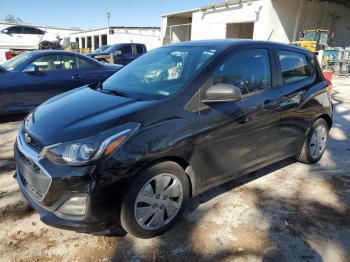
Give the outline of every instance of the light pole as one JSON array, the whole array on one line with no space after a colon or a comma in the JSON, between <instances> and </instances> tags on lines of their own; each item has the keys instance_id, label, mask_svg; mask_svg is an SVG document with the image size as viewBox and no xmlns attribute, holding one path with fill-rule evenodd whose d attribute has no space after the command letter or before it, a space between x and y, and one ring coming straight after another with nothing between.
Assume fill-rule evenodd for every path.
<instances>
[{"instance_id":1,"label":"light pole","mask_svg":"<svg viewBox=\"0 0 350 262\"><path fill-rule=\"evenodd\" d=\"M106 15L108 22L108 31L110 31L110 19L111 13L109 12L107 12Z\"/></svg>"}]
</instances>

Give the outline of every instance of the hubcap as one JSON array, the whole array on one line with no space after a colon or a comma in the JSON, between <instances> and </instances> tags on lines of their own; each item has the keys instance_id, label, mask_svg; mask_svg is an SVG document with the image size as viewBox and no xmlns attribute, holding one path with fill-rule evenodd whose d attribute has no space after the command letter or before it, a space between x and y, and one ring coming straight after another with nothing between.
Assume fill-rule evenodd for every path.
<instances>
[{"instance_id":1,"label":"hubcap","mask_svg":"<svg viewBox=\"0 0 350 262\"><path fill-rule=\"evenodd\" d=\"M166 173L157 175L148 181L139 192L134 205L134 215L138 224L144 229L149 230L156 230L166 225L172 221L180 209L183 199L183 190L182 185L178 178L171 174Z\"/></svg>"},{"instance_id":2,"label":"hubcap","mask_svg":"<svg viewBox=\"0 0 350 262\"><path fill-rule=\"evenodd\" d=\"M324 152L326 145L328 136L326 127L322 125L319 125L314 131L311 138L310 145L310 153L313 158L316 159Z\"/></svg>"}]
</instances>

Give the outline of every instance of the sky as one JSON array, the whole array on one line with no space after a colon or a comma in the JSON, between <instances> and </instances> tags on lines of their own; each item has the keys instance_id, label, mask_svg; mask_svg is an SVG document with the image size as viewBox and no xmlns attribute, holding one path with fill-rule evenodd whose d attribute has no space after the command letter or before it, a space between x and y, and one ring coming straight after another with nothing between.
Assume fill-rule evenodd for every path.
<instances>
[{"instance_id":1,"label":"sky","mask_svg":"<svg viewBox=\"0 0 350 262\"><path fill-rule=\"evenodd\" d=\"M40 25L45 25L65 27L79 27L85 29L101 28L107 26L106 12L111 12L110 25L119 26L160 26L160 16L164 14L201 7L212 3L216 0L120 0L36 0L32 1L24 0L0 0L0 21L7 15L10 14L22 19L25 22ZM219 0L215 2L223 2Z\"/></svg>"}]
</instances>

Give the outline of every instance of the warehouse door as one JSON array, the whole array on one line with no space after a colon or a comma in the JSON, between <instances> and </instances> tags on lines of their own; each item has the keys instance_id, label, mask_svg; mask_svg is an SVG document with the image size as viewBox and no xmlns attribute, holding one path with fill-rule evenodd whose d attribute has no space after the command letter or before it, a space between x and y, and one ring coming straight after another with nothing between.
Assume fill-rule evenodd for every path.
<instances>
[{"instance_id":1,"label":"warehouse door","mask_svg":"<svg viewBox=\"0 0 350 262\"><path fill-rule=\"evenodd\" d=\"M226 24L226 38L236 38L249 39L253 39L254 25L254 23L230 23Z\"/></svg>"}]
</instances>

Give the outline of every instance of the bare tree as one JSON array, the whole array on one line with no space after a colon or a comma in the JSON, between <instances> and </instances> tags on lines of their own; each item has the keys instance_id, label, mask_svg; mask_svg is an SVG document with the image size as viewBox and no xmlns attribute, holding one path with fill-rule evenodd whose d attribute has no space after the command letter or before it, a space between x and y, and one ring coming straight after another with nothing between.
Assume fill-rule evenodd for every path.
<instances>
[{"instance_id":1,"label":"bare tree","mask_svg":"<svg viewBox=\"0 0 350 262\"><path fill-rule=\"evenodd\" d=\"M23 20L20 18L14 16L14 15L9 14L5 16L4 21L11 23L23 23Z\"/></svg>"}]
</instances>

